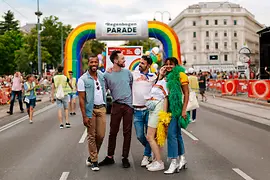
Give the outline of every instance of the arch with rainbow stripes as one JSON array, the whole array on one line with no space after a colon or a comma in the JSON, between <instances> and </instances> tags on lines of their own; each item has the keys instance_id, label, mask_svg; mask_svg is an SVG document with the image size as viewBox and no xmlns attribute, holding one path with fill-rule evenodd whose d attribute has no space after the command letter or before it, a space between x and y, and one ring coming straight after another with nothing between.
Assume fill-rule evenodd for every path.
<instances>
[{"instance_id":1,"label":"arch with rainbow stripes","mask_svg":"<svg viewBox=\"0 0 270 180\"><path fill-rule=\"evenodd\" d=\"M82 67L81 54L81 50L84 44L88 40L96 38L96 22L88 22L83 24L82 24L75 28L69 35L66 41L65 47L64 68L64 74L68 75L68 71L72 70L74 75L78 79L81 75L83 70ZM171 57L176 57L181 65L180 43L177 35L172 28L171 28L166 24L161 22L155 21L148 21L148 33L149 37L155 38L161 41L163 45L164 54L164 58Z\"/></svg>"}]
</instances>

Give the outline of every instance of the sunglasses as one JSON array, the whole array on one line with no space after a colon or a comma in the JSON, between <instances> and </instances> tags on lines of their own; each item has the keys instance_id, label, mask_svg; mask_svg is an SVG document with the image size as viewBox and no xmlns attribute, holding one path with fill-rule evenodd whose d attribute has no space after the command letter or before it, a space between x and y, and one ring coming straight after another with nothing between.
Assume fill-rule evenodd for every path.
<instances>
[{"instance_id":1,"label":"sunglasses","mask_svg":"<svg viewBox=\"0 0 270 180\"><path fill-rule=\"evenodd\" d=\"M96 82L97 90L100 90L100 87L98 82Z\"/></svg>"}]
</instances>

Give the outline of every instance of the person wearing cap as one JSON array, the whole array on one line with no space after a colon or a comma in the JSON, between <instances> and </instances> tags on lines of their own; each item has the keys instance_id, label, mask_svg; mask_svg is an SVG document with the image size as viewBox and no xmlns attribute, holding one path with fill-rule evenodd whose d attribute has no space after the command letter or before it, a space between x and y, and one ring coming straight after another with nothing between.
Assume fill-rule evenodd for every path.
<instances>
[{"instance_id":1,"label":"person wearing cap","mask_svg":"<svg viewBox=\"0 0 270 180\"><path fill-rule=\"evenodd\" d=\"M195 74L195 70L193 68L189 68L188 71L189 77L188 75L190 89L198 94L199 92L199 84L197 76ZM191 115L192 113L192 119L191 117L192 122L195 122L196 120L196 109L193 109Z\"/></svg>"}]
</instances>

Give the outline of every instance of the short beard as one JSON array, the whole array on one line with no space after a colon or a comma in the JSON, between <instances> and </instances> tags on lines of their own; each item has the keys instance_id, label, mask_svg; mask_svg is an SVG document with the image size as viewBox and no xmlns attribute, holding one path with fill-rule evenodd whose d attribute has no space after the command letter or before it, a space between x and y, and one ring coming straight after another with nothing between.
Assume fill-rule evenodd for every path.
<instances>
[{"instance_id":1,"label":"short beard","mask_svg":"<svg viewBox=\"0 0 270 180\"><path fill-rule=\"evenodd\" d=\"M122 68L126 67L125 66L125 65L117 63L118 66Z\"/></svg>"}]
</instances>

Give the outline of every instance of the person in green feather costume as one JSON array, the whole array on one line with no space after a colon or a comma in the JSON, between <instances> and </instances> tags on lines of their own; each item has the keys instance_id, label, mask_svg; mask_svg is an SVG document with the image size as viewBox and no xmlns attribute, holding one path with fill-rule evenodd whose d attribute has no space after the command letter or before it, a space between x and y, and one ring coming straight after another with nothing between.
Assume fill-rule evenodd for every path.
<instances>
[{"instance_id":1,"label":"person in green feather costume","mask_svg":"<svg viewBox=\"0 0 270 180\"><path fill-rule=\"evenodd\" d=\"M181 128L186 128L189 123L189 115L186 111L189 96L188 77L185 73L185 68L179 65L177 59L173 57L170 57L165 60L165 66L162 68L166 68L166 74L160 74L160 80L166 76L167 82L167 87L169 91L168 99L169 101L169 106L168 111L172 113L172 118L169 125L168 130L167 140L168 148L168 157L172 160L170 166L168 170L163 173L168 174L172 174L182 169L187 167L187 162L184 156L185 151L183 139L181 133ZM159 72L164 72L163 70Z\"/></svg>"}]
</instances>

